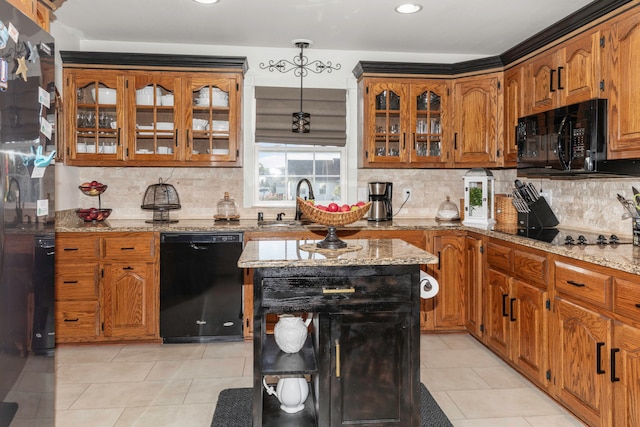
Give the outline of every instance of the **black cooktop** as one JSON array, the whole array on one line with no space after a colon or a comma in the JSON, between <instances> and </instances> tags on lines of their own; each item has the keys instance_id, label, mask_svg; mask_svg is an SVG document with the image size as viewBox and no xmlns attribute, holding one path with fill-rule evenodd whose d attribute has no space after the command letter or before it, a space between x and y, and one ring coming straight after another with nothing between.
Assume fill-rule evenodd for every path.
<instances>
[{"instance_id":1,"label":"black cooktop","mask_svg":"<svg viewBox=\"0 0 640 427\"><path fill-rule=\"evenodd\" d=\"M533 229L519 228L517 234L521 236L530 238L555 245L580 246L597 245L604 246L609 245L632 244L632 238L620 237L614 234L607 234L595 232L588 232L580 230L575 230L556 228L541 228Z\"/></svg>"}]
</instances>

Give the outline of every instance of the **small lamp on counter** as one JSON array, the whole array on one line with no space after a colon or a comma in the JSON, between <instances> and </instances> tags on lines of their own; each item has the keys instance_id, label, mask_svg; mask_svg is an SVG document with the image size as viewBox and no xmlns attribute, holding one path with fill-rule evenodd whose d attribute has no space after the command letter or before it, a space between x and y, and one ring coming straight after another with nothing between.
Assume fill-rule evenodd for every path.
<instances>
[{"instance_id":1,"label":"small lamp on counter","mask_svg":"<svg viewBox=\"0 0 640 427\"><path fill-rule=\"evenodd\" d=\"M467 172L463 178L464 182L464 216L463 225L485 229L492 229L496 222L494 218L494 207L495 179L491 171L483 168L473 168Z\"/></svg>"}]
</instances>

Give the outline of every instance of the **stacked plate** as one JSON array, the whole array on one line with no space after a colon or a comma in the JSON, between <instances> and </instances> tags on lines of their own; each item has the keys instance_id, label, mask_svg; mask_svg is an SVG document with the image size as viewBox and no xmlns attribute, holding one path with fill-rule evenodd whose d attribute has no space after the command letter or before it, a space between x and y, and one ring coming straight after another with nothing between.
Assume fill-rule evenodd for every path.
<instances>
[{"instance_id":1,"label":"stacked plate","mask_svg":"<svg viewBox=\"0 0 640 427\"><path fill-rule=\"evenodd\" d=\"M229 122L227 121L219 121L213 120L210 125L211 126L207 125L208 129L208 130L217 131L229 131Z\"/></svg>"},{"instance_id":2,"label":"stacked plate","mask_svg":"<svg viewBox=\"0 0 640 427\"><path fill-rule=\"evenodd\" d=\"M215 87L211 88L205 87L200 89L198 98L196 100L196 106L214 106L227 107L229 103L228 93L223 91L220 89Z\"/></svg>"},{"instance_id":3,"label":"stacked plate","mask_svg":"<svg viewBox=\"0 0 640 427\"><path fill-rule=\"evenodd\" d=\"M136 105L154 105L154 86L148 86L136 91ZM155 88L155 101L158 106L161 102L161 97L162 93L160 88Z\"/></svg>"}]
</instances>

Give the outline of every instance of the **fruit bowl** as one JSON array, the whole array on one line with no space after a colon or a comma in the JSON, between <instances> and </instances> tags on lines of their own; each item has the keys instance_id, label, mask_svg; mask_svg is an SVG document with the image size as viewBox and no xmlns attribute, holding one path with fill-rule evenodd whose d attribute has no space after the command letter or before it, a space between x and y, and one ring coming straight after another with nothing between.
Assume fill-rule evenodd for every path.
<instances>
[{"instance_id":1,"label":"fruit bowl","mask_svg":"<svg viewBox=\"0 0 640 427\"><path fill-rule=\"evenodd\" d=\"M297 202L301 210L308 218L317 223L329 226L338 226L352 223L362 218L368 211L371 205L371 202L367 202L362 206L347 212L330 212L318 209L313 205L306 201L298 197Z\"/></svg>"},{"instance_id":2,"label":"fruit bowl","mask_svg":"<svg viewBox=\"0 0 640 427\"><path fill-rule=\"evenodd\" d=\"M99 183L95 185L88 185L84 184L79 186L79 188L82 192L84 194L90 196L97 196L101 194L106 190L108 186L104 184Z\"/></svg>"},{"instance_id":3,"label":"fruit bowl","mask_svg":"<svg viewBox=\"0 0 640 427\"><path fill-rule=\"evenodd\" d=\"M86 222L90 222L94 221L99 222L104 220L108 218L112 211L111 209L86 208L88 209L77 209L76 212L77 215Z\"/></svg>"}]
</instances>

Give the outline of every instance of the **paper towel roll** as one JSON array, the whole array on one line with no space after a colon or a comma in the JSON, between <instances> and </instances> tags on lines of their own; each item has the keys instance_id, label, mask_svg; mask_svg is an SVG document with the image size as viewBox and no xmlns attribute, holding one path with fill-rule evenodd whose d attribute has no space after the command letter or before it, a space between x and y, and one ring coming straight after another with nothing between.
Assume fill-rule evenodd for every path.
<instances>
[{"instance_id":1,"label":"paper towel roll","mask_svg":"<svg viewBox=\"0 0 640 427\"><path fill-rule=\"evenodd\" d=\"M439 289L439 285L436 279L432 276L421 270L420 273L420 294L421 298L426 299L432 298L438 293Z\"/></svg>"}]
</instances>

